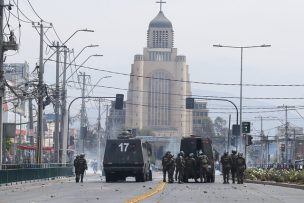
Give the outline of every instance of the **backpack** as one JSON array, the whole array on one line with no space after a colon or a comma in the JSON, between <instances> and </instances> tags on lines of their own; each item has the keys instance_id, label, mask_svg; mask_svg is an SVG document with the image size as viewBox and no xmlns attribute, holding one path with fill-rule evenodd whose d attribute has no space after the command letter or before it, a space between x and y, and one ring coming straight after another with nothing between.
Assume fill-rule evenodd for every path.
<instances>
[{"instance_id":1,"label":"backpack","mask_svg":"<svg viewBox=\"0 0 304 203\"><path fill-rule=\"evenodd\" d=\"M202 163L203 165L208 164L208 162L206 158L202 158Z\"/></svg>"}]
</instances>

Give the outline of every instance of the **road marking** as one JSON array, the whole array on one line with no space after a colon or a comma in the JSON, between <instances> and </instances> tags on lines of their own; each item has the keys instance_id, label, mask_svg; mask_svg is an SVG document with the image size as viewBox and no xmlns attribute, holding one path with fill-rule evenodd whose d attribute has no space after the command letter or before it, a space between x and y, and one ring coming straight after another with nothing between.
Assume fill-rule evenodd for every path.
<instances>
[{"instance_id":1,"label":"road marking","mask_svg":"<svg viewBox=\"0 0 304 203\"><path fill-rule=\"evenodd\" d=\"M153 189L153 190L141 195L134 198L125 202L126 203L135 203L141 201L150 197L160 192L165 188L166 184L166 182L163 182L161 181L156 188Z\"/></svg>"}]
</instances>

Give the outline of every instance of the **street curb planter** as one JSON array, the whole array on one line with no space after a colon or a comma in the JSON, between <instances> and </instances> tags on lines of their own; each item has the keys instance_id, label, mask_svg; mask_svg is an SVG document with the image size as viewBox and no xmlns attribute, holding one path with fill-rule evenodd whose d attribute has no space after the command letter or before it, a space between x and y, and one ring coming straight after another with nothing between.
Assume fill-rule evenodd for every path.
<instances>
[{"instance_id":1,"label":"street curb planter","mask_svg":"<svg viewBox=\"0 0 304 203\"><path fill-rule=\"evenodd\" d=\"M266 181L250 180L247 179L243 181L246 183L262 184L267 185L278 186L290 188L300 189L304 190L304 185L294 184L284 183L280 183L272 181Z\"/></svg>"}]
</instances>

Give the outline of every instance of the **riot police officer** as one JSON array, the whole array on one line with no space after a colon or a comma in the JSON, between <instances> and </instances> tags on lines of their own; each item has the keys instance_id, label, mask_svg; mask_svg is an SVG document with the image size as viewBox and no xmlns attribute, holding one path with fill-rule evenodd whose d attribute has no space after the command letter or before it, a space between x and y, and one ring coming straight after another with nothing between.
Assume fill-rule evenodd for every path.
<instances>
[{"instance_id":1,"label":"riot police officer","mask_svg":"<svg viewBox=\"0 0 304 203\"><path fill-rule=\"evenodd\" d=\"M185 165L184 152L182 151L181 150L176 159L176 165L175 178L176 182L178 179L178 183L182 183L183 181L183 180Z\"/></svg>"},{"instance_id":2,"label":"riot police officer","mask_svg":"<svg viewBox=\"0 0 304 203\"><path fill-rule=\"evenodd\" d=\"M199 182L197 180L198 176L197 178L196 167L196 158L195 160L194 155L195 154L191 153L190 152L189 157L188 156L185 160L185 180L187 183L189 178L194 178L195 182Z\"/></svg>"},{"instance_id":3,"label":"riot police officer","mask_svg":"<svg viewBox=\"0 0 304 203\"><path fill-rule=\"evenodd\" d=\"M200 180L201 184L202 182L206 183L207 181L207 177L208 163L209 161L207 156L202 153L200 153L199 160L199 168Z\"/></svg>"},{"instance_id":4,"label":"riot police officer","mask_svg":"<svg viewBox=\"0 0 304 203\"><path fill-rule=\"evenodd\" d=\"M86 159L84 158L85 156L86 155L82 153L79 157L79 159L77 161L77 169L79 173L80 177L80 181L83 182L83 179L85 170L87 170L88 169Z\"/></svg>"},{"instance_id":5,"label":"riot police officer","mask_svg":"<svg viewBox=\"0 0 304 203\"><path fill-rule=\"evenodd\" d=\"M175 162L174 155L170 154L167 166L168 168L168 181L169 183L173 183L174 182L173 178L175 167Z\"/></svg>"},{"instance_id":6,"label":"riot police officer","mask_svg":"<svg viewBox=\"0 0 304 203\"><path fill-rule=\"evenodd\" d=\"M236 175L237 169L237 156L238 158L237 152L236 150L232 150L232 154L230 155L231 159L231 173L233 185L235 182Z\"/></svg>"},{"instance_id":7,"label":"riot police officer","mask_svg":"<svg viewBox=\"0 0 304 203\"><path fill-rule=\"evenodd\" d=\"M239 184L243 184L244 172L246 169L246 162L245 158L244 158L242 153L239 153L237 159L237 183Z\"/></svg>"},{"instance_id":8,"label":"riot police officer","mask_svg":"<svg viewBox=\"0 0 304 203\"><path fill-rule=\"evenodd\" d=\"M225 152L223 156L221 158L222 170L224 182L222 183L227 184L229 184L229 173L231 166L231 159L229 155L228 156L228 152Z\"/></svg>"},{"instance_id":9,"label":"riot police officer","mask_svg":"<svg viewBox=\"0 0 304 203\"><path fill-rule=\"evenodd\" d=\"M169 167L168 169L168 164L171 157L171 152L169 151L168 150L162 158L162 162L163 174L163 182L166 182L166 178L167 174Z\"/></svg>"},{"instance_id":10,"label":"riot police officer","mask_svg":"<svg viewBox=\"0 0 304 203\"><path fill-rule=\"evenodd\" d=\"M75 178L77 184L79 181L80 174L78 166L78 161L80 156L78 155L77 155L74 160L74 164L75 172L76 177Z\"/></svg>"}]
</instances>

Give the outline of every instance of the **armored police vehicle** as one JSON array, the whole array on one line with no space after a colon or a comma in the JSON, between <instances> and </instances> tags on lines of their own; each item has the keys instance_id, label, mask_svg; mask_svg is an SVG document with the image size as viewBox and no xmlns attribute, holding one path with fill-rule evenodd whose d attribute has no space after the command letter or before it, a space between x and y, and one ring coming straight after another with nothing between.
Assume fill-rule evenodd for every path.
<instances>
[{"instance_id":1,"label":"armored police vehicle","mask_svg":"<svg viewBox=\"0 0 304 203\"><path fill-rule=\"evenodd\" d=\"M117 139L107 139L103 162L103 166L106 178L106 182L111 182L122 181L126 180L126 177L135 177L136 182L152 181L152 173L150 165L150 159L149 144L148 142L144 142L140 139L124 135L120 135Z\"/></svg>"},{"instance_id":2,"label":"armored police vehicle","mask_svg":"<svg viewBox=\"0 0 304 203\"><path fill-rule=\"evenodd\" d=\"M180 150L184 152L186 157L190 156L188 155L192 153L193 153L196 160L198 159L198 156L200 152L201 152L208 157L209 162L208 163L207 178L207 182L214 182L215 178L215 166L214 168L215 162L214 152L213 150L212 143L211 139L207 138L203 138L198 136L195 136L191 135L193 136L182 138L181 141ZM190 178L194 178L194 179L198 178L199 172L199 168L197 163L196 172L196 177L188 177Z\"/></svg>"}]
</instances>

